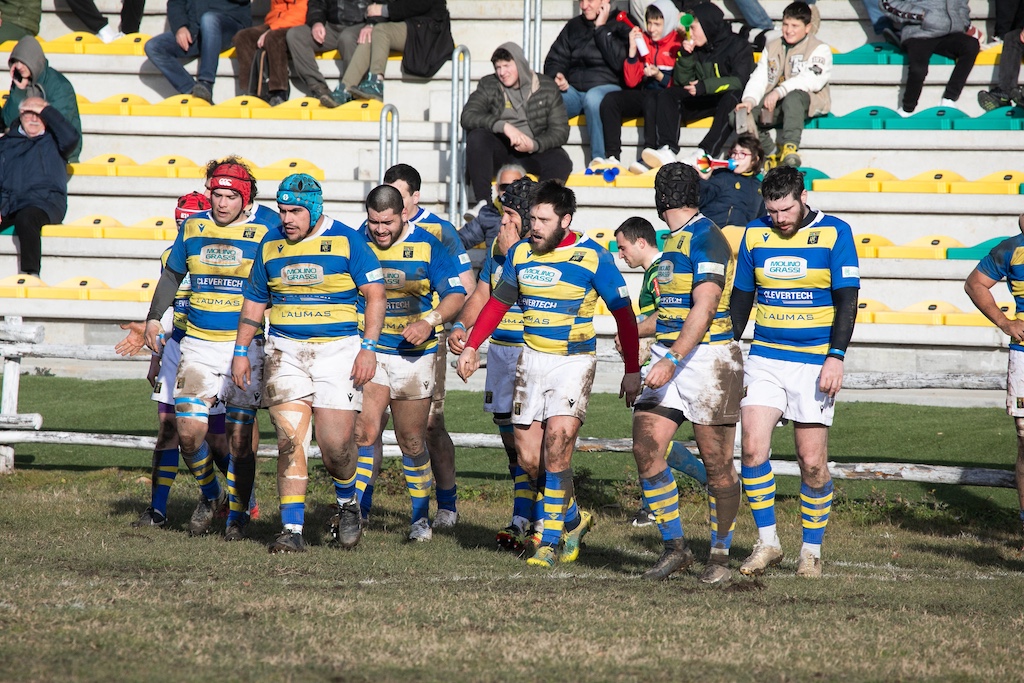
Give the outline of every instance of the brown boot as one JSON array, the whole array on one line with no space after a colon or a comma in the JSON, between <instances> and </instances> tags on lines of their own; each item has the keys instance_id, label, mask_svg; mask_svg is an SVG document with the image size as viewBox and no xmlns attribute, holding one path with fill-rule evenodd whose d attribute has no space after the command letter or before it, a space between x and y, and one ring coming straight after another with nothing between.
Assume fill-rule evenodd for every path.
<instances>
[{"instance_id":1,"label":"brown boot","mask_svg":"<svg viewBox=\"0 0 1024 683\"><path fill-rule=\"evenodd\" d=\"M665 547L662 555L656 563L641 576L648 580L664 580L674 573L685 569L693 563L695 558L683 538L665 541Z\"/></svg>"}]
</instances>

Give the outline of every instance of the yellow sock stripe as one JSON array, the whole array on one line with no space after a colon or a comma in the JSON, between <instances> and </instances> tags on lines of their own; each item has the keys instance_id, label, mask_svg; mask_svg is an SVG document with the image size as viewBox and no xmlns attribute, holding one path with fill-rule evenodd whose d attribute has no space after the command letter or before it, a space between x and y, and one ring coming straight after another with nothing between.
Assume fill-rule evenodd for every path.
<instances>
[{"instance_id":1,"label":"yellow sock stripe","mask_svg":"<svg viewBox=\"0 0 1024 683\"><path fill-rule=\"evenodd\" d=\"M159 476L157 479L157 484L163 486L172 486L175 479L175 477L169 477Z\"/></svg>"},{"instance_id":2,"label":"yellow sock stripe","mask_svg":"<svg viewBox=\"0 0 1024 683\"><path fill-rule=\"evenodd\" d=\"M177 464L172 466L159 466L157 469L158 472L178 473L178 468Z\"/></svg>"},{"instance_id":3,"label":"yellow sock stripe","mask_svg":"<svg viewBox=\"0 0 1024 683\"><path fill-rule=\"evenodd\" d=\"M750 477L752 478L743 477L742 482L745 487L753 486L766 483L774 479L774 473L771 472L767 474L759 477ZM774 486L773 484L772 490L774 490Z\"/></svg>"},{"instance_id":4,"label":"yellow sock stripe","mask_svg":"<svg viewBox=\"0 0 1024 683\"><path fill-rule=\"evenodd\" d=\"M818 497L811 497L801 493L800 497L802 502L807 504L816 505L820 505L831 502L833 498L833 493L831 492L824 496Z\"/></svg>"},{"instance_id":5,"label":"yellow sock stripe","mask_svg":"<svg viewBox=\"0 0 1024 683\"><path fill-rule=\"evenodd\" d=\"M680 516L678 508L666 514L655 512L655 519L657 524L661 524L672 521L679 518Z\"/></svg>"},{"instance_id":6,"label":"yellow sock stripe","mask_svg":"<svg viewBox=\"0 0 1024 683\"><path fill-rule=\"evenodd\" d=\"M282 505L291 504L304 504L306 495L291 495L289 496L280 496L280 502Z\"/></svg>"},{"instance_id":7,"label":"yellow sock stripe","mask_svg":"<svg viewBox=\"0 0 1024 683\"><path fill-rule=\"evenodd\" d=\"M826 519L817 522L808 520L806 519L802 519L802 528L815 529L823 528L827 526L828 520Z\"/></svg>"},{"instance_id":8,"label":"yellow sock stripe","mask_svg":"<svg viewBox=\"0 0 1024 683\"><path fill-rule=\"evenodd\" d=\"M770 499L766 501L762 501L748 500L749 505L751 509L761 510L770 508L774 506L774 499Z\"/></svg>"},{"instance_id":9,"label":"yellow sock stripe","mask_svg":"<svg viewBox=\"0 0 1024 683\"><path fill-rule=\"evenodd\" d=\"M674 481L669 484L655 489L650 489L646 491L647 496L658 497L674 491L679 492Z\"/></svg>"}]
</instances>

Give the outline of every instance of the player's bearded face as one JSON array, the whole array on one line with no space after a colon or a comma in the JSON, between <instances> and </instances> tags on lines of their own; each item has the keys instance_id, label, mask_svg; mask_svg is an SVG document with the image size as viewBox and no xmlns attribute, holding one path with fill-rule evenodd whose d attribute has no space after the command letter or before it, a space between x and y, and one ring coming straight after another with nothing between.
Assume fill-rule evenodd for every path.
<instances>
[{"instance_id":1,"label":"player's bearded face","mask_svg":"<svg viewBox=\"0 0 1024 683\"><path fill-rule=\"evenodd\" d=\"M806 190L798 197L788 196L775 200L765 200L765 206L773 226L777 230L784 236L789 237L796 233L802 224L807 214L806 197Z\"/></svg>"},{"instance_id":2,"label":"player's bearded face","mask_svg":"<svg viewBox=\"0 0 1024 683\"><path fill-rule=\"evenodd\" d=\"M235 221L240 217L244 208L242 194L234 190L218 188L211 193L211 215L219 225L226 225Z\"/></svg>"},{"instance_id":3,"label":"player's bearded face","mask_svg":"<svg viewBox=\"0 0 1024 683\"><path fill-rule=\"evenodd\" d=\"M308 210L303 207L287 205L279 205L279 212L282 224L282 228L288 240L292 242L296 242L301 240L308 236L312 230L310 223L310 214Z\"/></svg>"},{"instance_id":4,"label":"player's bearded face","mask_svg":"<svg viewBox=\"0 0 1024 683\"><path fill-rule=\"evenodd\" d=\"M406 225L404 213L399 214L390 209L380 212L368 208L367 227L376 246L381 249L386 249L392 246L400 237Z\"/></svg>"},{"instance_id":5,"label":"player's bearded face","mask_svg":"<svg viewBox=\"0 0 1024 683\"><path fill-rule=\"evenodd\" d=\"M545 254L554 250L567 234L568 222L568 216L560 217L556 214L551 205L547 204L535 205L531 210L531 215L529 239L533 252L539 254Z\"/></svg>"}]
</instances>

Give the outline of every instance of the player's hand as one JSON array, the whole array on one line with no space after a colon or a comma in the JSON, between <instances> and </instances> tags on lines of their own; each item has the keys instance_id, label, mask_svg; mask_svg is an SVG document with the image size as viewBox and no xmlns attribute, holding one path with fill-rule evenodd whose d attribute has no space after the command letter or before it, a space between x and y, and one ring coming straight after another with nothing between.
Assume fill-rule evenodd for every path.
<instances>
[{"instance_id":1,"label":"player's hand","mask_svg":"<svg viewBox=\"0 0 1024 683\"><path fill-rule=\"evenodd\" d=\"M773 112L780 98L777 91L774 90L767 95L766 95L762 103L763 108L771 112Z\"/></svg>"},{"instance_id":2,"label":"player's hand","mask_svg":"<svg viewBox=\"0 0 1024 683\"><path fill-rule=\"evenodd\" d=\"M663 358L651 366L643 383L651 389L658 389L671 380L674 375L677 368L670 360Z\"/></svg>"},{"instance_id":3,"label":"player's hand","mask_svg":"<svg viewBox=\"0 0 1024 683\"><path fill-rule=\"evenodd\" d=\"M639 371L634 373L626 373L623 377L620 387L619 398L625 398L626 407L633 407L636 398L640 392L642 383Z\"/></svg>"},{"instance_id":4,"label":"player's hand","mask_svg":"<svg viewBox=\"0 0 1024 683\"><path fill-rule=\"evenodd\" d=\"M457 372L459 376L464 382L468 382L469 377L480 367L479 350L472 347L466 347L459 357L457 365Z\"/></svg>"},{"instance_id":5,"label":"player's hand","mask_svg":"<svg viewBox=\"0 0 1024 683\"><path fill-rule=\"evenodd\" d=\"M1012 319L1008 319L1006 323L1002 328L1002 331L1010 337L1011 341L1018 343L1024 341L1024 320Z\"/></svg>"},{"instance_id":6,"label":"player's hand","mask_svg":"<svg viewBox=\"0 0 1024 683\"><path fill-rule=\"evenodd\" d=\"M128 330L128 335L114 346L115 352L122 356L132 356L137 355L142 352L145 346L145 324L137 322L119 324L122 330Z\"/></svg>"},{"instance_id":7,"label":"player's hand","mask_svg":"<svg viewBox=\"0 0 1024 683\"><path fill-rule=\"evenodd\" d=\"M373 27L368 25L363 27L360 31L357 40L357 44L368 44L371 42L372 32Z\"/></svg>"},{"instance_id":8,"label":"player's hand","mask_svg":"<svg viewBox=\"0 0 1024 683\"><path fill-rule=\"evenodd\" d=\"M461 327L454 327L450 332L447 339L448 348L456 355L460 355L465 348L466 341L468 340L468 330Z\"/></svg>"},{"instance_id":9,"label":"player's hand","mask_svg":"<svg viewBox=\"0 0 1024 683\"><path fill-rule=\"evenodd\" d=\"M193 41L192 35L188 28L183 26L184 27L179 28L175 34L175 39L178 46L184 51L188 50Z\"/></svg>"},{"instance_id":10,"label":"player's hand","mask_svg":"<svg viewBox=\"0 0 1024 683\"><path fill-rule=\"evenodd\" d=\"M146 379L154 389L156 385L156 379L159 373L160 363L160 357L153 354Z\"/></svg>"},{"instance_id":11,"label":"player's hand","mask_svg":"<svg viewBox=\"0 0 1024 683\"><path fill-rule=\"evenodd\" d=\"M569 86L568 82L564 75L559 72L554 78L556 85L560 91L565 92L568 90Z\"/></svg>"},{"instance_id":12,"label":"player's hand","mask_svg":"<svg viewBox=\"0 0 1024 683\"><path fill-rule=\"evenodd\" d=\"M844 367L843 361L832 357L826 358L819 376L819 387L820 391L834 398L840 390L842 386Z\"/></svg>"},{"instance_id":13,"label":"player's hand","mask_svg":"<svg viewBox=\"0 0 1024 683\"><path fill-rule=\"evenodd\" d=\"M419 320L412 323L405 328L402 333L403 338L411 344L416 345L422 344L428 340L433 332L434 328L430 323L424 320Z\"/></svg>"},{"instance_id":14,"label":"player's hand","mask_svg":"<svg viewBox=\"0 0 1024 683\"><path fill-rule=\"evenodd\" d=\"M247 389L251 380L251 367L247 356L235 356L232 360L232 365L231 372L233 381L237 387L243 390Z\"/></svg>"},{"instance_id":15,"label":"player's hand","mask_svg":"<svg viewBox=\"0 0 1024 683\"><path fill-rule=\"evenodd\" d=\"M159 320L147 320L145 326L145 330L144 334L146 344L153 352L158 354L162 353L163 341L163 327Z\"/></svg>"},{"instance_id":16,"label":"player's hand","mask_svg":"<svg viewBox=\"0 0 1024 683\"><path fill-rule=\"evenodd\" d=\"M321 45L324 43L326 36L326 28L322 22L316 22L311 28L311 34L313 39L316 43Z\"/></svg>"},{"instance_id":17,"label":"player's hand","mask_svg":"<svg viewBox=\"0 0 1024 683\"><path fill-rule=\"evenodd\" d=\"M376 357L375 352L368 349L360 349L353 364L351 376L355 387L361 387L371 380L375 374L376 370Z\"/></svg>"},{"instance_id":18,"label":"player's hand","mask_svg":"<svg viewBox=\"0 0 1024 683\"><path fill-rule=\"evenodd\" d=\"M503 223L499 228L499 232L495 239L499 250L503 254L507 254L510 249L518 242L522 239L515 225Z\"/></svg>"}]
</instances>

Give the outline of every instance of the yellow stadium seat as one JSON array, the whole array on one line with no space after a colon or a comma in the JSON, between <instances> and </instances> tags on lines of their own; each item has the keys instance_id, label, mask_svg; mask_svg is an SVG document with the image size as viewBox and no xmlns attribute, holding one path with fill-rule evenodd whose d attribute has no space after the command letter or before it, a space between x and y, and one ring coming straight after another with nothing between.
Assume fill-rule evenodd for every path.
<instances>
[{"instance_id":1,"label":"yellow stadium seat","mask_svg":"<svg viewBox=\"0 0 1024 683\"><path fill-rule=\"evenodd\" d=\"M813 191L848 192L880 192L882 181L895 180L895 176L887 171L875 168L865 168L845 175L838 178L813 180Z\"/></svg>"},{"instance_id":2,"label":"yellow stadium seat","mask_svg":"<svg viewBox=\"0 0 1024 683\"><path fill-rule=\"evenodd\" d=\"M336 60L340 58L340 51L336 50L329 50L318 55L317 56L318 59L331 60Z\"/></svg>"},{"instance_id":3,"label":"yellow stadium seat","mask_svg":"<svg viewBox=\"0 0 1024 683\"><path fill-rule=\"evenodd\" d=\"M117 168L117 175L123 177L146 177L157 178L200 177L204 175L203 171L192 160L172 155L168 155L151 160L143 164L121 167ZM186 168L186 173L183 177L179 171Z\"/></svg>"},{"instance_id":4,"label":"yellow stadium seat","mask_svg":"<svg viewBox=\"0 0 1024 683\"><path fill-rule=\"evenodd\" d=\"M995 46L982 50L978 55L975 61L975 65L994 66L1000 62L1002 49L1002 43L1000 43Z\"/></svg>"},{"instance_id":5,"label":"yellow stadium seat","mask_svg":"<svg viewBox=\"0 0 1024 683\"><path fill-rule=\"evenodd\" d=\"M135 226L124 226L120 227L107 227L103 229L103 238L108 239L158 240L162 242L165 241L165 231L161 228L155 228Z\"/></svg>"},{"instance_id":6,"label":"yellow stadium seat","mask_svg":"<svg viewBox=\"0 0 1024 683\"><path fill-rule=\"evenodd\" d=\"M136 165L136 162L127 156L118 154L96 156L84 162L68 164L72 175L109 176L117 176L118 166Z\"/></svg>"},{"instance_id":7,"label":"yellow stadium seat","mask_svg":"<svg viewBox=\"0 0 1024 683\"><path fill-rule=\"evenodd\" d=\"M84 300L88 299L91 290L108 288L106 284L97 278L87 277L71 278L51 287L40 287L27 290L27 298L52 299L73 299Z\"/></svg>"},{"instance_id":8,"label":"yellow stadium seat","mask_svg":"<svg viewBox=\"0 0 1024 683\"><path fill-rule=\"evenodd\" d=\"M185 94L169 97L158 103L151 103L137 104L132 106L130 112L134 116L174 116L185 117L190 116L193 108L211 108L210 102Z\"/></svg>"},{"instance_id":9,"label":"yellow stadium seat","mask_svg":"<svg viewBox=\"0 0 1024 683\"><path fill-rule=\"evenodd\" d=\"M1015 195L1019 194L1020 185L1024 182L1024 172L1008 170L992 173L974 181L955 181L950 183L950 194L986 194Z\"/></svg>"},{"instance_id":10,"label":"yellow stadium seat","mask_svg":"<svg viewBox=\"0 0 1024 683\"><path fill-rule=\"evenodd\" d=\"M5 278L0 279L0 297L7 298L25 298L27 295L27 290L31 288L36 288L47 287L46 283L36 276L28 275L12 275Z\"/></svg>"},{"instance_id":11,"label":"yellow stadium seat","mask_svg":"<svg viewBox=\"0 0 1024 683\"><path fill-rule=\"evenodd\" d=\"M879 235L871 234L854 235L854 237L858 258L873 258L878 256L878 247L883 246L892 246L893 244L890 240Z\"/></svg>"},{"instance_id":12,"label":"yellow stadium seat","mask_svg":"<svg viewBox=\"0 0 1024 683\"><path fill-rule=\"evenodd\" d=\"M713 121L713 117L708 117L686 124L686 128L710 128Z\"/></svg>"},{"instance_id":13,"label":"yellow stadium seat","mask_svg":"<svg viewBox=\"0 0 1024 683\"><path fill-rule=\"evenodd\" d=\"M251 113L252 119L295 120L311 120L313 111L320 107L319 99L304 97L290 100L277 106L264 109L254 109Z\"/></svg>"},{"instance_id":14,"label":"yellow stadium seat","mask_svg":"<svg viewBox=\"0 0 1024 683\"><path fill-rule=\"evenodd\" d=\"M101 40L97 35L87 32L73 32L48 41L41 41L44 53L59 54L85 54L87 45L103 44Z\"/></svg>"},{"instance_id":15,"label":"yellow stadium seat","mask_svg":"<svg viewBox=\"0 0 1024 683\"><path fill-rule=\"evenodd\" d=\"M965 178L959 174L952 171L942 169L926 171L905 180L888 180L881 183L881 192L908 193L950 193L950 182L966 182Z\"/></svg>"},{"instance_id":16,"label":"yellow stadium seat","mask_svg":"<svg viewBox=\"0 0 1024 683\"><path fill-rule=\"evenodd\" d=\"M879 301L868 299L860 299L858 302L858 309L856 319L856 323L870 323L875 322L874 318L874 314L879 311L890 311L889 307Z\"/></svg>"},{"instance_id":17,"label":"yellow stadium seat","mask_svg":"<svg viewBox=\"0 0 1024 683\"><path fill-rule=\"evenodd\" d=\"M145 56L144 46L151 36L139 33L132 33L117 39L108 44L101 42L97 43L89 42L84 45L84 54L99 55L138 56Z\"/></svg>"},{"instance_id":18,"label":"yellow stadium seat","mask_svg":"<svg viewBox=\"0 0 1024 683\"><path fill-rule=\"evenodd\" d=\"M877 246L877 258L930 259L946 259L946 249L963 247L964 245L954 238L941 235L932 235L919 238L901 246Z\"/></svg>"},{"instance_id":19,"label":"yellow stadium seat","mask_svg":"<svg viewBox=\"0 0 1024 683\"><path fill-rule=\"evenodd\" d=\"M110 216L96 215L90 215L65 224L55 224L43 226L41 233L44 237L94 238L102 238L104 230L108 227L123 226L120 222Z\"/></svg>"},{"instance_id":20,"label":"yellow stadium seat","mask_svg":"<svg viewBox=\"0 0 1024 683\"><path fill-rule=\"evenodd\" d=\"M121 222L115 218L105 215L95 214L79 218L69 223L69 225L78 226L101 226L105 227L114 226L124 226Z\"/></svg>"},{"instance_id":21,"label":"yellow stadium seat","mask_svg":"<svg viewBox=\"0 0 1024 683\"><path fill-rule=\"evenodd\" d=\"M610 316L611 313L603 299L598 298L597 303L595 309L595 316Z\"/></svg>"},{"instance_id":22,"label":"yellow stadium seat","mask_svg":"<svg viewBox=\"0 0 1024 683\"><path fill-rule=\"evenodd\" d=\"M239 96L209 107L195 107L191 109L191 116L203 118L251 118L251 114L254 109L269 109L270 105L259 97L253 96Z\"/></svg>"},{"instance_id":23,"label":"yellow stadium seat","mask_svg":"<svg viewBox=\"0 0 1024 683\"><path fill-rule=\"evenodd\" d=\"M110 288L100 287L87 290L89 300L114 301L149 302L152 298L152 293L156 286L157 279L140 279L125 284L116 288Z\"/></svg>"},{"instance_id":24,"label":"yellow stadium seat","mask_svg":"<svg viewBox=\"0 0 1024 683\"><path fill-rule=\"evenodd\" d=\"M234 57L236 52L233 46L221 52L219 56L225 59L230 59Z\"/></svg>"},{"instance_id":25,"label":"yellow stadium seat","mask_svg":"<svg viewBox=\"0 0 1024 683\"><path fill-rule=\"evenodd\" d=\"M80 114L87 115L130 115L134 106L143 105L148 105L149 103L146 99L138 95L127 93L108 97L98 102L94 102L86 104L80 104L79 108Z\"/></svg>"},{"instance_id":26,"label":"yellow stadium seat","mask_svg":"<svg viewBox=\"0 0 1024 683\"><path fill-rule=\"evenodd\" d=\"M738 254L739 250L745 230L745 226L737 225L731 225L721 228L723 233L728 241L732 250L734 256Z\"/></svg>"},{"instance_id":27,"label":"yellow stadium seat","mask_svg":"<svg viewBox=\"0 0 1024 683\"><path fill-rule=\"evenodd\" d=\"M306 173L321 181L325 179L325 174L323 170L311 162L301 159L283 159L272 164L253 170L259 180L282 180L289 175L296 173Z\"/></svg>"},{"instance_id":28,"label":"yellow stadium seat","mask_svg":"<svg viewBox=\"0 0 1024 683\"><path fill-rule=\"evenodd\" d=\"M963 313L955 305L943 301L930 300L919 302L900 311L878 311L873 314L873 322L885 324L944 325L946 314L955 313Z\"/></svg>"},{"instance_id":29,"label":"yellow stadium seat","mask_svg":"<svg viewBox=\"0 0 1024 683\"><path fill-rule=\"evenodd\" d=\"M150 230L154 231L161 230L163 235L164 240L171 241L175 239L177 232L177 225L172 217L162 216L154 216L134 223L130 227Z\"/></svg>"},{"instance_id":30,"label":"yellow stadium seat","mask_svg":"<svg viewBox=\"0 0 1024 683\"><path fill-rule=\"evenodd\" d=\"M80 109L83 104L89 104L90 100L80 93L76 93L76 101ZM5 99L9 94L9 90L2 93Z\"/></svg>"},{"instance_id":31,"label":"yellow stadium seat","mask_svg":"<svg viewBox=\"0 0 1024 683\"><path fill-rule=\"evenodd\" d=\"M949 325L991 327L994 325L979 311L972 312L954 313L946 314L945 324ZM1014 302L997 304L1001 311L1005 314L1007 318L1012 319L1015 314L1016 308Z\"/></svg>"},{"instance_id":32,"label":"yellow stadium seat","mask_svg":"<svg viewBox=\"0 0 1024 683\"><path fill-rule=\"evenodd\" d=\"M594 174L588 175L582 172L571 174L567 180L566 187L614 187L614 181L610 183L604 180L603 176L599 174Z\"/></svg>"},{"instance_id":33,"label":"yellow stadium seat","mask_svg":"<svg viewBox=\"0 0 1024 683\"><path fill-rule=\"evenodd\" d=\"M606 249L608 249L611 242L615 240L614 233L614 229L592 229L585 231L584 234L597 242Z\"/></svg>"},{"instance_id":34,"label":"yellow stadium seat","mask_svg":"<svg viewBox=\"0 0 1024 683\"><path fill-rule=\"evenodd\" d=\"M379 122L383 103L375 101L353 101L332 109L319 106L310 111L312 120L348 121L357 122Z\"/></svg>"}]
</instances>

